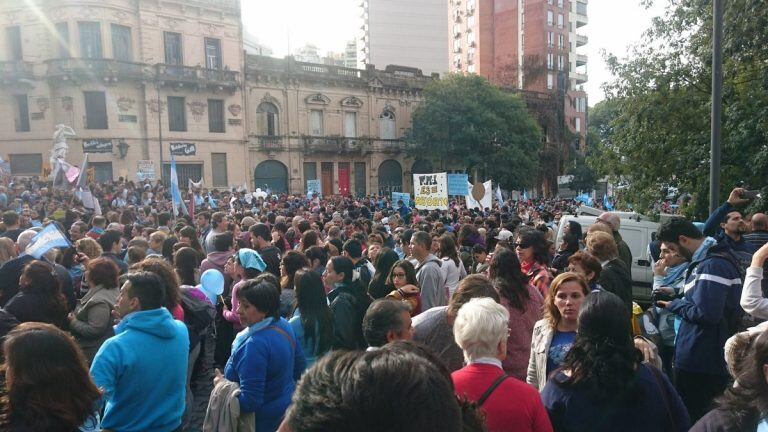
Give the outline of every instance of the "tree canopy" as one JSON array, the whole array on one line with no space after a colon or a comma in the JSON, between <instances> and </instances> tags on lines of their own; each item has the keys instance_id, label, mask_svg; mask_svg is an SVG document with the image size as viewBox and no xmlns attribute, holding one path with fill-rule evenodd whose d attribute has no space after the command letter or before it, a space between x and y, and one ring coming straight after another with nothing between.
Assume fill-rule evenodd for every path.
<instances>
[{"instance_id":1,"label":"tree canopy","mask_svg":"<svg viewBox=\"0 0 768 432\"><path fill-rule=\"evenodd\" d=\"M656 18L645 34L643 42L634 47L626 59L606 54L607 63L615 79L604 87L607 99L590 110L590 122L597 135L594 151L588 162L600 174L629 182L624 197L640 210L663 197L666 186L674 186L693 195L692 205L688 210L691 215L704 217L708 204L710 146L712 2L705 0L675 0L668 5L663 17ZM768 11L763 0L731 0L725 3L723 53L723 95L721 197L722 201L739 180L753 188L765 187L768 176L768 35Z\"/></svg>"},{"instance_id":2,"label":"tree canopy","mask_svg":"<svg viewBox=\"0 0 768 432\"><path fill-rule=\"evenodd\" d=\"M491 85L485 78L475 75L448 75L442 79L430 83L424 92L424 101L414 112L412 118L413 125L408 135L412 156L433 160L433 166L443 169L463 169L470 174L475 169L498 182L504 187L513 189L533 186L536 178L541 147L541 132L520 97Z\"/></svg>"}]
</instances>

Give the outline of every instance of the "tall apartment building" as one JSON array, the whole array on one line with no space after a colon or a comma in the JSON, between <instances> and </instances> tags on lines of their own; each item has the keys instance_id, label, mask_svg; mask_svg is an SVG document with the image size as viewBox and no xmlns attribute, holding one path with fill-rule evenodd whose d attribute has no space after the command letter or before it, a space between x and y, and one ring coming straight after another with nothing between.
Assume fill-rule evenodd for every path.
<instances>
[{"instance_id":1,"label":"tall apartment building","mask_svg":"<svg viewBox=\"0 0 768 432\"><path fill-rule=\"evenodd\" d=\"M426 74L438 73L443 74L449 70L447 47L445 35L448 30L448 23L445 17L447 0L362 0L361 11L363 22L362 28L363 34L358 46L360 62L366 65L371 64L380 67L392 64L412 67L420 69Z\"/></svg>"},{"instance_id":2,"label":"tall apartment building","mask_svg":"<svg viewBox=\"0 0 768 432\"><path fill-rule=\"evenodd\" d=\"M476 73L499 85L537 92L560 92L563 96L565 121L575 138L569 144L583 150L586 136L586 94L578 87L587 80L586 70L587 56L577 52L577 48L587 44L587 37L578 33L577 29L587 24L587 0L449 0L449 52L452 72Z\"/></svg>"}]
</instances>

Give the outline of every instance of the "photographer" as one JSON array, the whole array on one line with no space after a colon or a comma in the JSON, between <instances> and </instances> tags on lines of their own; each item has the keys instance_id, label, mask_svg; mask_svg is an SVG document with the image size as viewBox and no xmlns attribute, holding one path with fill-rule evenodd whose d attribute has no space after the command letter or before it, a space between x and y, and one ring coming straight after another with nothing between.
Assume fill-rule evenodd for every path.
<instances>
[{"instance_id":1,"label":"photographer","mask_svg":"<svg viewBox=\"0 0 768 432\"><path fill-rule=\"evenodd\" d=\"M655 306L657 300L670 301L680 297L683 293L686 272L689 264L685 258L678 253L671 251L666 244L661 244L659 258L653 265L654 277L653 281L652 302ZM654 306L658 312L658 320L656 324L660 332L661 340L659 351L663 364L663 369L671 376L676 334L675 315L666 309Z\"/></svg>"},{"instance_id":2,"label":"photographer","mask_svg":"<svg viewBox=\"0 0 768 432\"><path fill-rule=\"evenodd\" d=\"M747 231L747 222L743 220L742 215L736 208L747 204L756 197L755 191L750 191L737 187L732 190L727 201L710 215L705 224L703 232L705 236L710 236L715 238L719 242L724 242L732 249L736 252L743 254L753 254L757 248L751 243L746 241L743 236Z\"/></svg>"}]
</instances>

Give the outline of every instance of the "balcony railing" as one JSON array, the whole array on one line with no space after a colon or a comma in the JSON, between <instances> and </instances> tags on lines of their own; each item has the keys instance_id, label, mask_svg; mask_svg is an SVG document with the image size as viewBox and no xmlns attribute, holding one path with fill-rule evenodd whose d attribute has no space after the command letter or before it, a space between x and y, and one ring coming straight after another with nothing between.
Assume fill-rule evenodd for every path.
<instances>
[{"instance_id":1,"label":"balcony railing","mask_svg":"<svg viewBox=\"0 0 768 432\"><path fill-rule=\"evenodd\" d=\"M399 153L405 150L406 144L404 141L396 139L388 140L382 140L373 140L372 147L373 151L381 152L386 153Z\"/></svg>"},{"instance_id":2,"label":"balcony railing","mask_svg":"<svg viewBox=\"0 0 768 432\"><path fill-rule=\"evenodd\" d=\"M373 141L369 138L351 138L328 136L321 137L303 136L303 145L305 153L335 153L339 154L360 153L369 153L373 151Z\"/></svg>"},{"instance_id":3,"label":"balcony railing","mask_svg":"<svg viewBox=\"0 0 768 432\"><path fill-rule=\"evenodd\" d=\"M147 68L144 64L110 59L97 59L67 58L47 61L48 67L47 74L48 78L69 80L67 79L86 79L103 80L136 79L141 80L146 78L151 75L151 70Z\"/></svg>"},{"instance_id":4,"label":"balcony railing","mask_svg":"<svg viewBox=\"0 0 768 432\"><path fill-rule=\"evenodd\" d=\"M238 72L234 71L219 69L209 69L198 67L194 67L178 65L157 64L156 69L157 79L169 84L186 84L199 87L203 86L222 87L231 90L238 86Z\"/></svg>"},{"instance_id":5,"label":"balcony railing","mask_svg":"<svg viewBox=\"0 0 768 432\"><path fill-rule=\"evenodd\" d=\"M258 144L258 148L263 151L281 151L284 149L283 144L283 137L279 136L254 136Z\"/></svg>"},{"instance_id":6,"label":"balcony railing","mask_svg":"<svg viewBox=\"0 0 768 432\"><path fill-rule=\"evenodd\" d=\"M30 80L34 78L33 67L33 63L21 61L2 61L0 64L0 83L8 85L9 84L17 84L20 79Z\"/></svg>"}]
</instances>

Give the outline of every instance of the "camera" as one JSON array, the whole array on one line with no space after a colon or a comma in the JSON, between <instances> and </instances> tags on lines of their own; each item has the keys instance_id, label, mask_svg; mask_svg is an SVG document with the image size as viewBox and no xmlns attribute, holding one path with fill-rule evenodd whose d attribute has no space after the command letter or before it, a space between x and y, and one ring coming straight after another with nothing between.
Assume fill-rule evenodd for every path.
<instances>
[{"instance_id":1,"label":"camera","mask_svg":"<svg viewBox=\"0 0 768 432\"><path fill-rule=\"evenodd\" d=\"M741 193L741 198L749 200L753 200L760 197L760 191L758 190L746 190Z\"/></svg>"},{"instance_id":2,"label":"camera","mask_svg":"<svg viewBox=\"0 0 768 432\"><path fill-rule=\"evenodd\" d=\"M654 289L651 294L651 304L656 305L658 301L671 301L676 299L676 296L673 294L668 294L663 291L659 289Z\"/></svg>"}]
</instances>

